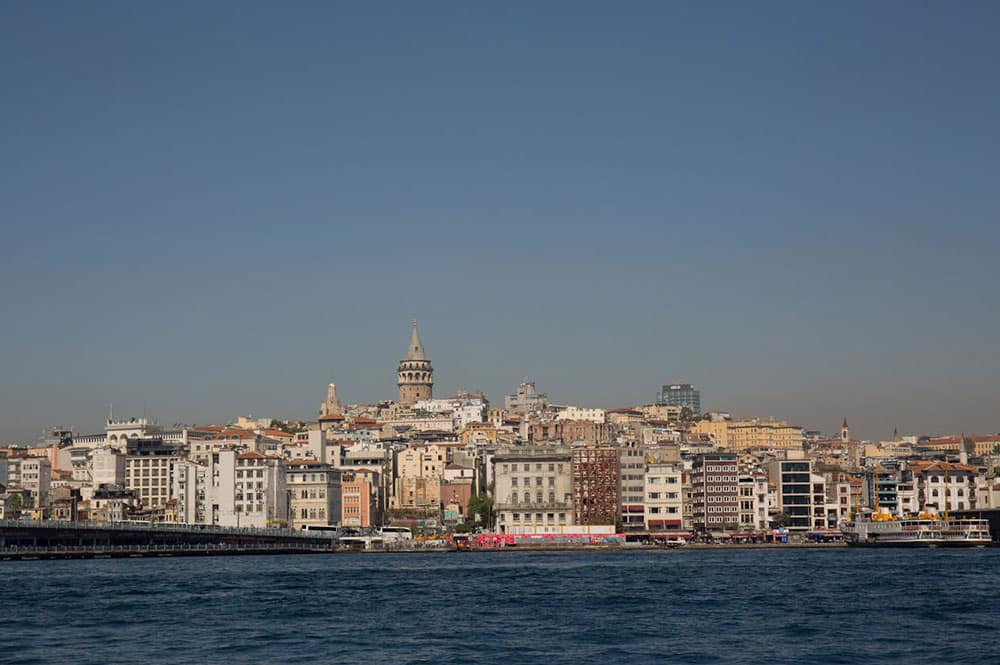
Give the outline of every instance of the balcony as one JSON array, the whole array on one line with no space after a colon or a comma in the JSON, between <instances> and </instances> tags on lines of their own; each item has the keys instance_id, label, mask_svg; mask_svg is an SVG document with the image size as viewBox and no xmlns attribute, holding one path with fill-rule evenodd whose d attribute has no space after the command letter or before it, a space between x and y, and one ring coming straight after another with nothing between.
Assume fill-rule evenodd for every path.
<instances>
[{"instance_id":1,"label":"balcony","mask_svg":"<svg viewBox=\"0 0 1000 665\"><path fill-rule=\"evenodd\" d=\"M550 510L554 510L567 511L572 510L572 502L544 502L542 503L496 503L493 507L495 511L526 512L538 512Z\"/></svg>"}]
</instances>

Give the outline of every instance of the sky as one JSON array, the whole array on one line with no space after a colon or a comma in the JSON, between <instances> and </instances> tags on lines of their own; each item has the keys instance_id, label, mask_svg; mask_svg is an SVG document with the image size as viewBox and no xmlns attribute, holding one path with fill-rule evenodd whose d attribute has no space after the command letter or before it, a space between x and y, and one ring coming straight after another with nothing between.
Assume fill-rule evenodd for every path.
<instances>
[{"instance_id":1,"label":"sky","mask_svg":"<svg viewBox=\"0 0 1000 665\"><path fill-rule=\"evenodd\" d=\"M346 403L395 398L395 372L415 318L435 372L435 395L482 389L495 404L528 376L555 402L608 408L650 402L663 382L691 382L701 388L704 408L782 419L833 434L846 416L856 437L1000 431L999 138L997 3L893 2L367 3L1 2L0 10L0 442L29 442L54 425L98 432L112 404L116 417L147 416L163 423L227 422L239 416L313 419L331 380Z\"/></svg>"}]
</instances>

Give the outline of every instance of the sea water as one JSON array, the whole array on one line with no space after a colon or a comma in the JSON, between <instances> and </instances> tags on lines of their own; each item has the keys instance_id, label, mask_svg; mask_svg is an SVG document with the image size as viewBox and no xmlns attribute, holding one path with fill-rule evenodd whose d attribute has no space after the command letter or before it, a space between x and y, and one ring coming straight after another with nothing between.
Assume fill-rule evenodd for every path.
<instances>
[{"instance_id":1,"label":"sea water","mask_svg":"<svg viewBox=\"0 0 1000 665\"><path fill-rule=\"evenodd\" d=\"M524 663L1000 663L1000 549L942 550L789 550L730 550L599 552L530 552L312 555L15 562L0 562L0 663Z\"/></svg>"}]
</instances>

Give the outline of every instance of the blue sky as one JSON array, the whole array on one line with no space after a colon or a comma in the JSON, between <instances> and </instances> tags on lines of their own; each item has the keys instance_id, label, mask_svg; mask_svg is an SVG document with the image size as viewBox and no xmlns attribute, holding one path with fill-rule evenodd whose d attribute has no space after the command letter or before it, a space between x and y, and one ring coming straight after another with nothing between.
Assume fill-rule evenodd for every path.
<instances>
[{"instance_id":1,"label":"blue sky","mask_svg":"<svg viewBox=\"0 0 1000 665\"><path fill-rule=\"evenodd\" d=\"M29 440L56 423L94 431L107 411L184 422L224 421L241 414L312 418L331 379L351 403L391 398L411 319L418 318L440 395L481 388L497 403L526 375L558 402L610 407L650 401L664 381L691 381L702 388L704 405L744 415L774 416L832 433L845 415L860 436L1000 430L997 175L1000 164L997 9L994 3L627 3L509 3L493 6L464 3L210 3L2 3L0 9L3 150L0 165L0 440Z\"/></svg>"}]
</instances>

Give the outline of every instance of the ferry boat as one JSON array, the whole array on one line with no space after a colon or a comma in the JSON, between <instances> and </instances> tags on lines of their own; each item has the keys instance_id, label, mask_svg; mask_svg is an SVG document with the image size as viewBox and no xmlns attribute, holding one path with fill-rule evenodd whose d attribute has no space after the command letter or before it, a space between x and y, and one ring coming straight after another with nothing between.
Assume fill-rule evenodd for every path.
<instances>
[{"instance_id":1,"label":"ferry boat","mask_svg":"<svg viewBox=\"0 0 1000 665\"><path fill-rule=\"evenodd\" d=\"M921 513L912 517L902 518L884 513L874 513L870 517L845 524L841 529L847 545L858 546L906 547L981 547L991 544L988 521L984 519L967 518L942 518L933 513Z\"/></svg>"}]
</instances>

